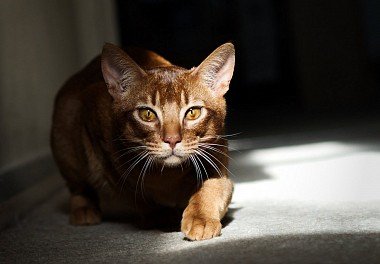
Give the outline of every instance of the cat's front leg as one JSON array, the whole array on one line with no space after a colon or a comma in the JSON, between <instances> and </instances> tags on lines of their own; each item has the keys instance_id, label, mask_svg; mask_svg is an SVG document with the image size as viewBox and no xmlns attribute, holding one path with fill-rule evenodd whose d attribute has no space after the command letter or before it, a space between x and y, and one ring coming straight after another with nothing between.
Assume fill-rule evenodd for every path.
<instances>
[{"instance_id":1,"label":"cat's front leg","mask_svg":"<svg viewBox=\"0 0 380 264\"><path fill-rule=\"evenodd\" d=\"M101 223L101 213L98 207L98 203L94 201L94 198L84 194L71 194L70 201L70 224L75 225L95 225Z\"/></svg>"},{"instance_id":2,"label":"cat's front leg","mask_svg":"<svg viewBox=\"0 0 380 264\"><path fill-rule=\"evenodd\" d=\"M201 188L191 197L188 205L183 213L181 225L181 230L189 240L203 240L212 238L220 235L222 226L221 221L227 211L232 196L233 188L233 184L228 178L224 177L225 178L213 178L206 180Z\"/></svg>"}]
</instances>

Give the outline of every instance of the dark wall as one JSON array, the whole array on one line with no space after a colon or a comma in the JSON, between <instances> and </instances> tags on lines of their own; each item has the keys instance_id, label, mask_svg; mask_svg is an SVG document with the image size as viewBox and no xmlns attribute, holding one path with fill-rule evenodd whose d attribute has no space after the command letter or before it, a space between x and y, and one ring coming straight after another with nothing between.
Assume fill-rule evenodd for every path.
<instances>
[{"instance_id":1,"label":"dark wall","mask_svg":"<svg viewBox=\"0 0 380 264\"><path fill-rule=\"evenodd\" d=\"M211 51L224 42L231 41L235 44L237 55L236 69L230 91L227 96L230 110L240 116L243 111L260 115L295 116L295 115L345 113L360 111L371 111L377 108L379 97L378 67L379 63L379 23L380 6L379 1L373 0L358 1L354 0L309 0L238 0L188 1L154 0L124 1L118 0L118 12L123 46L132 45L145 47L157 51L176 64L189 67L199 64Z\"/></svg>"}]
</instances>

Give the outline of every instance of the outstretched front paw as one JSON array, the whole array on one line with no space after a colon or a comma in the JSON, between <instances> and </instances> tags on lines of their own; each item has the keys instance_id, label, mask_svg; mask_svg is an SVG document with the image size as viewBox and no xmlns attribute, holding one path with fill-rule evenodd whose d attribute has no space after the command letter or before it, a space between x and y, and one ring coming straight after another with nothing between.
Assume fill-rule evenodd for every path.
<instances>
[{"instance_id":1,"label":"outstretched front paw","mask_svg":"<svg viewBox=\"0 0 380 264\"><path fill-rule=\"evenodd\" d=\"M181 230L185 235L187 239L192 240L204 240L213 238L220 235L222 226L220 220L204 217L191 216L187 216L184 214L181 224Z\"/></svg>"}]
</instances>

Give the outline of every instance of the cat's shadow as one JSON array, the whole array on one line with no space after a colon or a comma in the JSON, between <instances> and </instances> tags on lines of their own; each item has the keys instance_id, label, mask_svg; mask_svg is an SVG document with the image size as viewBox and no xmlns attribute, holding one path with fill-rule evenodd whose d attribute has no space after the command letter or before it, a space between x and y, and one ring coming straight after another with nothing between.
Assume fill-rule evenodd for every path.
<instances>
[{"instance_id":1,"label":"cat's shadow","mask_svg":"<svg viewBox=\"0 0 380 264\"><path fill-rule=\"evenodd\" d=\"M232 221L233 223L234 218L234 214L240 210L242 208L238 207L240 208L230 208L223 219L222 218L221 224L222 222L222 228L224 228L228 226Z\"/></svg>"},{"instance_id":2,"label":"cat's shadow","mask_svg":"<svg viewBox=\"0 0 380 264\"><path fill-rule=\"evenodd\" d=\"M102 222L120 224L124 224L128 228L133 227L142 230L158 230L169 233L172 232L179 232L182 214L178 213L167 218L167 221L160 219L159 221L152 216L150 217L152 221L149 223L142 223L141 218L129 215L123 214L111 213L113 214L108 213L103 215ZM230 208L221 222L223 228L227 227L234 219L234 214L242 208ZM66 202L61 202L58 206L58 210L59 210L66 215L69 216L69 204Z\"/></svg>"}]
</instances>

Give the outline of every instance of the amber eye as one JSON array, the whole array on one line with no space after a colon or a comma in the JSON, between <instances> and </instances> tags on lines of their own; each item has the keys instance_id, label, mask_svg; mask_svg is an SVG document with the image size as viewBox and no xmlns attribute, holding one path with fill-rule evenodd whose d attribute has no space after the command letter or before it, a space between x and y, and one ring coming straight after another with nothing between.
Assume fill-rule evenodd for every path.
<instances>
[{"instance_id":1,"label":"amber eye","mask_svg":"<svg viewBox=\"0 0 380 264\"><path fill-rule=\"evenodd\" d=\"M152 122L156 120L157 119L156 115L153 111L153 110L145 108L143 109L139 109L139 117L144 121L148 122Z\"/></svg>"},{"instance_id":2,"label":"amber eye","mask_svg":"<svg viewBox=\"0 0 380 264\"><path fill-rule=\"evenodd\" d=\"M189 109L186 113L185 118L188 120L194 120L198 118L201 114L201 108L199 107L193 107Z\"/></svg>"}]
</instances>

